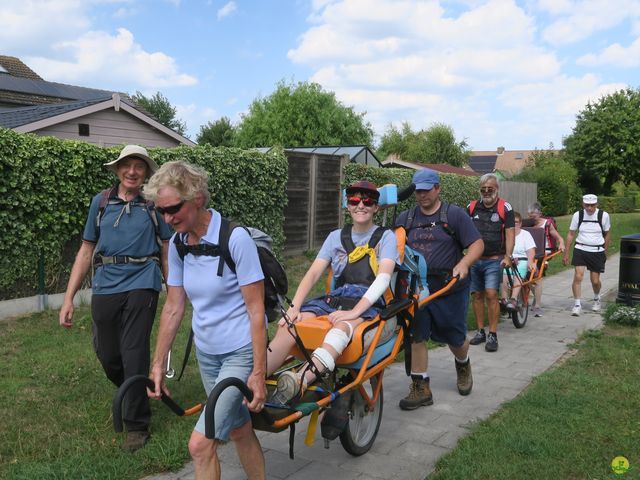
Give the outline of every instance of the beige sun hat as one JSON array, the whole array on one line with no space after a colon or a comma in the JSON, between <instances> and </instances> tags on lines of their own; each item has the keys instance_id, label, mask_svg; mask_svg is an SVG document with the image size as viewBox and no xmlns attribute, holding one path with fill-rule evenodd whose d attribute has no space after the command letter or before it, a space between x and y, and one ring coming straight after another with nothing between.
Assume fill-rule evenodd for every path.
<instances>
[{"instance_id":1,"label":"beige sun hat","mask_svg":"<svg viewBox=\"0 0 640 480\"><path fill-rule=\"evenodd\" d=\"M158 165L150 158L147 151L144 147L136 145L127 145L122 150L118 158L103 165L115 173L117 173L117 163L121 160L128 157L134 157L145 161L149 170L148 176L151 176L158 169Z\"/></svg>"}]
</instances>

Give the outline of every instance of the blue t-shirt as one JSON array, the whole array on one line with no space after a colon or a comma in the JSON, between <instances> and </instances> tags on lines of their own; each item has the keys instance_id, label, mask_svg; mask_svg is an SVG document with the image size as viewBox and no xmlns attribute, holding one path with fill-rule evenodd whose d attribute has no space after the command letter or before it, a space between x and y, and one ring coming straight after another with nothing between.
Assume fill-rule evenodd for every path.
<instances>
[{"instance_id":1,"label":"blue t-shirt","mask_svg":"<svg viewBox=\"0 0 640 480\"><path fill-rule=\"evenodd\" d=\"M244 228L236 228L232 231L229 241L229 251L236 264L235 275L225 262L222 278L217 275L218 264L225 260L221 257L185 255L184 260L181 260L173 240L170 241L168 286L182 286L193 306L192 325L196 347L205 353L214 355L232 352L251 342L250 320L240 288L241 287L264 279L255 243ZM218 245L221 220L221 214L212 209L208 210L213 214L206 233L200 240L201 244Z\"/></svg>"},{"instance_id":2,"label":"blue t-shirt","mask_svg":"<svg viewBox=\"0 0 640 480\"><path fill-rule=\"evenodd\" d=\"M102 194L98 193L92 200L83 234L83 240L96 244L94 252L103 256L120 256L141 257L155 255L160 257L160 248L157 243L155 226L150 217L150 212L158 218L159 233L161 240L168 240L171 236L171 229L155 211L149 212L146 202L141 196L127 203L116 196L111 199L120 201L115 204L107 204L101 216L99 234L96 227L96 222ZM160 266L154 260L143 263L115 264L102 265L96 268L92 283L93 294L101 295L120 293L138 289L152 289L160 292L162 285L162 276Z\"/></svg>"},{"instance_id":3,"label":"blue t-shirt","mask_svg":"<svg viewBox=\"0 0 640 480\"><path fill-rule=\"evenodd\" d=\"M339 277L342 273L348 262L348 255L341 242L341 229L337 229L330 233L323 244L316 258L323 259L330 262L334 279ZM395 234L390 230L386 230L383 234L380 240L374 248L378 262L384 259L390 259L397 263L399 258ZM352 238L353 242L356 247L366 245L378 226L374 226L366 232L357 232L352 228Z\"/></svg>"}]
</instances>

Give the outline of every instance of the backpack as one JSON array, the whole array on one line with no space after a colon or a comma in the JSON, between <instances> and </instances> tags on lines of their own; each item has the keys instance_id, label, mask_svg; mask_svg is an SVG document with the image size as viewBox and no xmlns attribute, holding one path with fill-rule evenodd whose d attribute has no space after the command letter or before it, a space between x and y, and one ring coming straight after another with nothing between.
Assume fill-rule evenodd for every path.
<instances>
[{"instance_id":1,"label":"backpack","mask_svg":"<svg viewBox=\"0 0 640 480\"><path fill-rule=\"evenodd\" d=\"M454 239L460 248L461 251L464 250L455 232L451 227L448 221L448 212L450 204L446 202L441 202L441 205L439 213L439 220L432 226L440 225L443 231ZM408 233L411 230L414 219L418 211L419 206L416 206L410 210L403 226Z\"/></svg>"},{"instance_id":2,"label":"backpack","mask_svg":"<svg viewBox=\"0 0 640 480\"><path fill-rule=\"evenodd\" d=\"M506 220L505 205L505 201L502 197L498 197L497 206L497 210L499 217L504 225ZM472 217L476 207L479 200L472 200L469 205L468 209L470 217L471 215Z\"/></svg>"},{"instance_id":3,"label":"backpack","mask_svg":"<svg viewBox=\"0 0 640 480\"><path fill-rule=\"evenodd\" d=\"M273 253L271 236L257 229L243 226L222 217L221 222L218 245L206 244L189 245L184 243L183 235L175 234L173 242L182 261L187 253L196 256L220 256L224 261L218 263L217 275L222 277L225 263L232 272L236 273L236 266L229 249L229 241L232 231L237 227L245 229L256 245L260 263L264 278L265 300L264 298L265 312L270 323L278 317L280 301L279 296L285 296L288 290L288 280L283 267Z\"/></svg>"},{"instance_id":4,"label":"backpack","mask_svg":"<svg viewBox=\"0 0 640 480\"><path fill-rule=\"evenodd\" d=\"M602 235L604 239L605 233L602 222L603 218L604 211L601 209L598 210L597 216L597 220L584 220L584 209L580 209L578 213L578 225L577 230L579 230L580 226L583 222L586 223L598 223L600 227ZM598 245L587 245L590 246L604 247L605 243ZM580 245L586 245L585 243ZM575 243L578 244L578 242Z\"/></svg>"},{"instance_id":5,"label":"backpack","mask_svg":"<svg viewBox=\"0 0 640 480\"><path fill-rule=\"evenodd\" d=\"M96 243L100 235L100 224L102 216L107 205L114 205L123 203L122 199L115 199L111 197L117 196L118 183L112 187L102 190L99 195L100 195L98 212L95 219ZM160 228L155 205L151 200L147 200L144 202L129 202L130 205L146 206L146 210L153 224L156 241L159 249L157 260L159 264L160 260L159 256L162 250L162 240L160 236ZM126 258L135 260L135 257L128 257ZM104 259L108 257L100 257Z\"/></svg>"},{"instance_id":6,"label":"backpack","mask_svg":"<svg viewBox=\"0 0 640 480\"><path fill-rule=\"evenodd\" d=\"M546 222L544 227L545 233L546 244L549 245L549 249L553 251L557 250L557 245L556 241L554 237L550 235L550 228L551 224L557 231L557 225L555 219L552 217L544 217Z\"/></svg>"}]
</instances>

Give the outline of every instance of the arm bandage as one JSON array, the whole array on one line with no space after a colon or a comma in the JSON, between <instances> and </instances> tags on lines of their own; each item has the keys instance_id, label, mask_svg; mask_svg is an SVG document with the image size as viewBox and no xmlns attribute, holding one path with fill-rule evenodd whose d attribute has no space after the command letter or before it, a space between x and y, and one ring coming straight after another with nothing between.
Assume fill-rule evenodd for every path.
<instances>
[{"instance_id":1,"label":"arm bandage","mask_svg":"<svg viewBox=\"0 0 640 480\"><path fill-rule=\"evenodd\" d=\"M379 273L374 281L370 286L363 296L365 298L373 305L385 292L389 285L391 277L389 273Z\"/></svg>"}]
</instances>

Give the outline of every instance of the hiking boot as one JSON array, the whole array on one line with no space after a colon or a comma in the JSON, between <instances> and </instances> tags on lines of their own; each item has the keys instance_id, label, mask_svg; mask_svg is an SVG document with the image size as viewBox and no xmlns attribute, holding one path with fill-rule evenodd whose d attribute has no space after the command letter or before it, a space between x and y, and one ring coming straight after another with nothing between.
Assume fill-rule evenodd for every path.
<instances>
[{"instance_id":1,"label":"hiking boot","mask_svg":"<svg viewBox=\"0 0 640 480\"><path fill-rule=\"evenodd\" d=\"M507 301L505 306L507 310L512 311L518 310L517 309L517 304L516 300L512 298Z\"/></svg>"},{"instance_id":2,"label":"hiking boot","mask_svg":"<svg viewBox=\"0 0 640 480\"><path fill-rule=\"evenodd\" d=\"M125 441L122 446L122 450L130 452L134 452L144 447L150 437L150 433L146 430L139 431L128 431Z\"/></svg>"},{"instance_id":3,"label":"hiking boot","mask_svg":"<svg viewBox=\"0 0 640 480\"><path fill-rule=\"evenodd\" d=\"M485 348L486 352L496 352L498 349L498 343L497 336L495 333L489 332L486 343Z\"/></svg>"},{"instance_id":4,"label":"hiking boot","mask_svg":"<svg viewBox=\"0 0 640 480\"><path fill-rule=\"evenodd\" d=\"M532 312L533 313L535 317L542 317L543 315L543 313L542 308L535 306L537 307L533 307Z\"/></svg>"},{"instance_id":5,"label":"hiking boot","mask_svg":"<svg viewBox=\"0 0 640 480\"><path fill-rule=\"evenodd\" d=\"M580 316L581 312L581 307L580 305L576 305L572 308L571 315L572 316Z\"/></svg>"},{"instance_id":6,"label":"hiking boot","mask_svg":"<svg viewBox=\"0 0 640 480\"><path fill-rule=\"evenodd\" d=\"M470 345L477 345L485 342L486 340L486 335L483 329L481 330L477 330L473 337L469 340Z\"/></svg>"},{"instance_id":7,"label":"hiking boot","mask_svg":"<svg viewBox=\"0 0 640 480\"><path fill-rule=\"evenodd\" d=\"M600 312L601 308L601 301L598 299L594 299L594 302L592 307L592 311L595 312Z\"/></svg>"},{"instance_id":8,"label":"hiking boot","mask_svg":"<svg viewBox=\"0 0 640 480\"><path fill-rule=\"evenodd\" d=\"M302 373L295 372L290 370L285 371L278 377L276 389L270 401L272 403L284 405L288 403L292 400L301 396L303 389Z\"/></svg>"},{"instance_id":9,"label":"hiking boot","mask_svg":"<svg viewBox=\"0 0 640 480\"><path fill-rule=\"evenodd\" d=\"M470 359L467 359L467 362L461 363L454 359L457 375L457 387L460 394L464 396L469 394L471 392L473 384L473 379L471 370Z\"/></svg>"},{"instance_id":10,"label":"hiking boot","mask_svg":"<svg viewBox=\"0 0 640 480\"><path fill-rule=\"evenodd\" d=\"M400 400L399 407L403 410L414 410L421 406L433 405L433 399L429 384L429 379L424 379L420 377L416 377L412 376L412 382L410 386L410 391L408 396Z\"/></svg>"}]
</instances>

